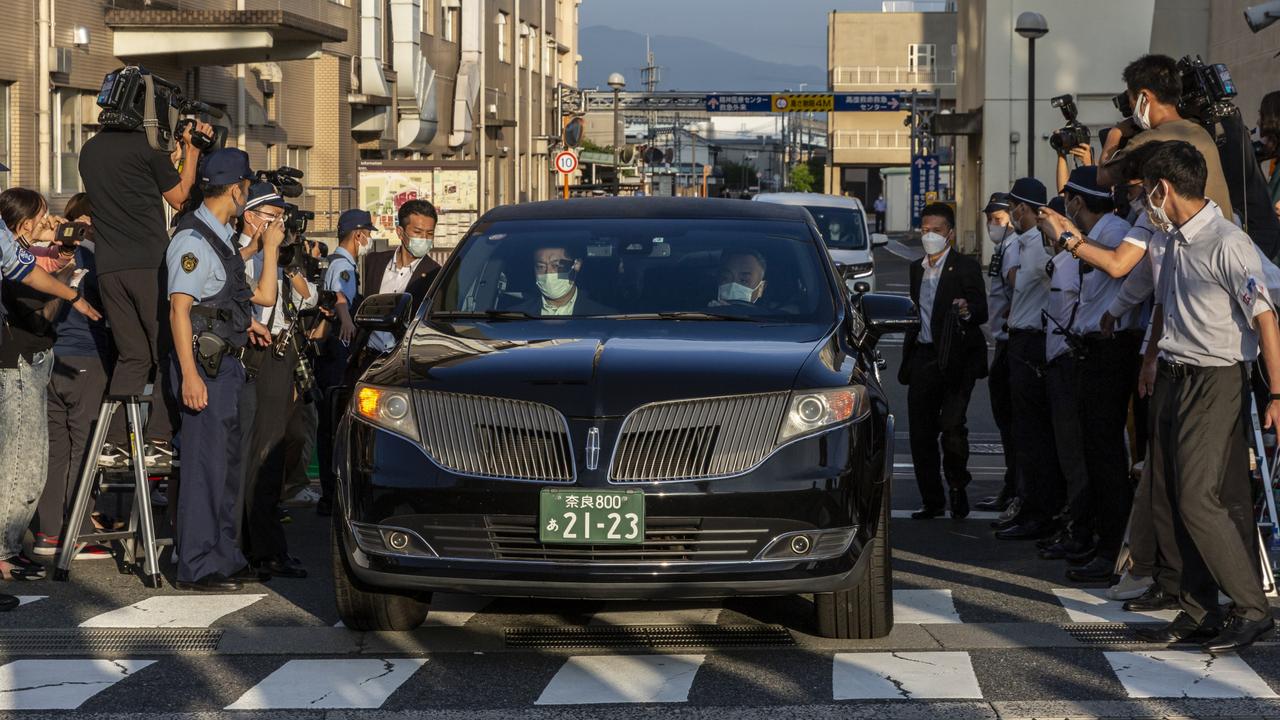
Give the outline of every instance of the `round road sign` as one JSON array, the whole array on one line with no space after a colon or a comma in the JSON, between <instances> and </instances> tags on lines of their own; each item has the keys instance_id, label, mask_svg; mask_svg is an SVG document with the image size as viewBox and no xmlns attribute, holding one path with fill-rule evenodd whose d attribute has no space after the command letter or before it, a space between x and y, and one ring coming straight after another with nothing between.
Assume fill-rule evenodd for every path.
<instances>
[{"instance_id":1,"label":"round road sign","mask_svg":"<svg viewBox=\"0 0 1280 720\"><path fill-rule=\"evenodd\" d=\"M563 174L570 174L577 170L578 162L576 155L569 151L562 151L555 157L555 165L557 170Z\"/></svg>"}]
</instances>

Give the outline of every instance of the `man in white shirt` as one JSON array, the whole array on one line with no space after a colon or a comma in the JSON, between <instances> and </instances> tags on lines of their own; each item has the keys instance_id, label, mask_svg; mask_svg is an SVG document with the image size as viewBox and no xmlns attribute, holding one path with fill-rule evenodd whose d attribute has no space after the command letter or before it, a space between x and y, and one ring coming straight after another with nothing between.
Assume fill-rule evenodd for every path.
<instances>
[{"instance_id":1,"label":"man in white shirt","mask_svg":"<svg viewBox=\"0 0 1280 720\"><path fill-rule=\"evenodd\" d=\"M413 296L415 312L423 300L441 266L427 255L434 248L434 236L438 215L433 205L426 200L416 199L405 203L398 209L396 230L399 248L370 254L365 263L367 286L364 296L383 293L408 293ZM395 345L395 338L388 332L375 332L370 336L367 348L373 356L389 351Z\"/></svg>"},{"instance_id":2,"label":"man in white shirt","mask_svg":"<svg viewBox=\"0 0 1280 720\"><path fill-rule=\"evenodd\" d=\"M988 330L995 344L988 377L988 387L993 417L1000 432L1006 467L1003 487L999 495L988 498L975 504L978 510L1005 512L1020 494L1021 486L1014 449L1007 322L1012 299L1013 289L1008 281L1010 270L1020 263L1018 233L1012 228L1009 213L1009 202L1004 192L993 194L984 210L988 236L994 247L987 272L989 285L987 298L989 317Z\"/></svg>"}]
</instances>

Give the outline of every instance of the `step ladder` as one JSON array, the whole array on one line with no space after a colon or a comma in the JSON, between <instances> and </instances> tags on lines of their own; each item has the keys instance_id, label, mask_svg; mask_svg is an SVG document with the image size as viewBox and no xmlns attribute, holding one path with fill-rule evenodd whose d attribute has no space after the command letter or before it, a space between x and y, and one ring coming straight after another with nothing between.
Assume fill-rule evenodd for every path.
<instances>
[{"instance_id":1,"label":"step ladder","mask_svg":"<svg viewBox=\"0 0 1280 720\"><path fill-rule=\"evenodd\" d=\"M144 585L158 589L162 583L159 558L163 546L172 545L172 538L157 539L148 480L151 473L145 465L142 431L145 426L144 410L151 399L140 395L108 395L102 403L83 468L78 481L71 510L65 521L53 578L58 581L67 581L72 563L77 553L90 543L120 541L125 553L124 572L129 573L141 568ZM81 528L90 527L94 499L103 490L131 489L135 498L127 529L83 532ZM129 467L120 469L100 467L100 459L114 413L122 407L125 411L130 460Z\"/></svg>"}]
</instances>

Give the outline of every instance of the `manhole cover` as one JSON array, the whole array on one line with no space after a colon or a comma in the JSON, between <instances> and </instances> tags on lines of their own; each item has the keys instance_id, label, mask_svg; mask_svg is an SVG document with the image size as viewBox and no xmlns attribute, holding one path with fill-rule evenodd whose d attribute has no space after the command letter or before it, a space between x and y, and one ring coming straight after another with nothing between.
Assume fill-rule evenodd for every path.
<instances>
[{"instance_id":1,"label":"manhole cover","mask_svg":"<svg viewBox=\"0 0 1280 720\"><path fill-rule=\"evenodd\" d=\"M112 653L164 654L214 651L224 631L198 628L75 628L71 629L0 629L0 655L92 655Z\"/></svg>"},{"instance_id":2,"label":"manhole cover","mask_svg":"<svg viewBox=\"0 0 1280 720\"><path fill-rule=\"evenodd\" d=\"M507 647L548 649L566 648L643 649L670 648L726 648L794 645L794 639L784 627L775 625L720 626L715 625L675 626L624 626L527 627L505 628L505 636Z\"/></svg>"}]
</instances>

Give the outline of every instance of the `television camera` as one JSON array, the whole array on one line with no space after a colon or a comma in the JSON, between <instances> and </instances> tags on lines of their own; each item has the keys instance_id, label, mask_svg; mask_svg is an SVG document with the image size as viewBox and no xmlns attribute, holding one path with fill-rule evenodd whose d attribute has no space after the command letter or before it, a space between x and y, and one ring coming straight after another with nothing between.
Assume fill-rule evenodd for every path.
<instances>
[{"instance_id":1,"label":"television camera","mask_svg":"<svg viewBox=\"0 0 1280 720\"><path fill-rule=\"evenodd\" d=\"M142 67L130 65L116 70L105 76L96 101L101 110L99 121L104 128L130 130L144 129L149 143L156 150L171 152L188 127L193 127L199 114L217 118L225 117L222 110L184 96L180 87L154 74ZM222 148L225 144L228 127L216 126L211 134L192 132L191 144L204 152Z\"/></svg>"}]
</instances>

